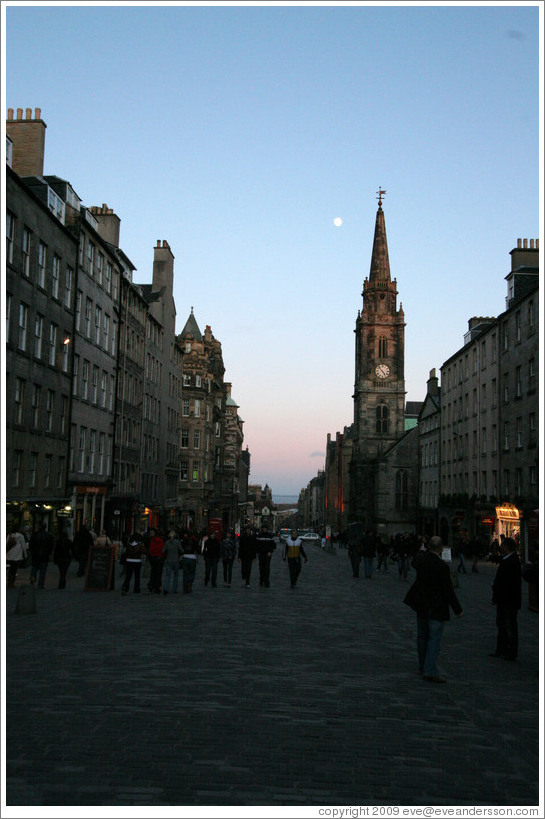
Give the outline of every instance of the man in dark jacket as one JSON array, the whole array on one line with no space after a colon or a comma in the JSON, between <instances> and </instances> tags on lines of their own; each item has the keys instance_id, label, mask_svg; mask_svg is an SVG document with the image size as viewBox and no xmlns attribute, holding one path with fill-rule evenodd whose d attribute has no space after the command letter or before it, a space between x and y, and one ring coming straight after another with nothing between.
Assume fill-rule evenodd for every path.
<instances>
[{"instance_id":1,"label":"man in dark jacket","mask_svg":"<svg viewBox=\"0 0 545 819\"><path fill-rule=\"evenodd\" d=\"M89 552L90 547L93 545L94 539L87 525L87 521L86 519L76 534L73 541L73 547L78 566L77 576L80 577L85 575Z\"/></svg>"},{"instance_id":2,"label":"man in dark jacket","mask_svg":"<svg viewBox=\"0 0 545 819\"><path fill-rule=\"evenodd\" d=\"M502 540L500 548L503 556L499 563L493 584L493 594L492 601L496 606L497 643L495 652L489 656L502 657L507 660L516 660L518 653L518 612L521 607L521 567L514 540L507 537Z\"/></svg>"},{"instance_id":3,"label":"man in dark jacket","mask_svg":"<svg viewBox=\"0 0 545 819\"><path fill-rule=\"evenodd\" d=\"M447 680L440 675L437 666L444 626L450 617L449 606L458 617L462 615L463 611L454 591L448 565L441 558L443 544L440 537L431 537L427 552L423 552L414 560L417 578L405 596L404 603L411 607L417 614L417 646L420 668L426 681L443 684Z\"/></svg>"},{"instance_id":4,"label":"man in dark jacket","mask_svg":"<svg viewBox=\"0 0 545 819\"><path fill-rule=\"evenodd\" d=\"M215 530L212 530L203 545L203 553L205 564L205 576L204 585L206 586L211 579L211 587L216 587L217 583L217 576L218 564L221 553L221 545Z\"/></svg>"},{"instance_id":5,"label":"man in dark jacket","mask_svg":"<svg viewBox=\"0 0 545 819\"><path fill-rule=\"evenodd\" d=\"M38 572L38 588L44 588L45 577L50 556L54 547L54 540L52 534L47 529L45 523L41 523L38 531L33 533L30 539L29 546L32 562L30 577L31 584L35 583Z\"/></svg>"},{"instance_id":6,"label":"man in dark jacket","mask_svg":"<svg viewBox=\"0 0 545 819\"><path fill-rule=\"evenodd\" d=\"M270 565L272 554L276 547L276 544L273 536L268 530L266 526L262 525L260 531L256 537L256 549L259 563L260 581L260 586L270 587Z\"/></svg>"},{"instance_id":7,"label":"man in dark jacket","mask_svg":"<svg viewBox=\"0 0 545 819\"><path fill-rule=\"evenodd\" d=\"M243 533L239 538L238 551L238 559L241 564L241 569L242 577L245 582L246 587L250 588L250 579L252 564L256 556L256 537L252 534L250 526L246 526Z\"/></svg>"}]
</instances>

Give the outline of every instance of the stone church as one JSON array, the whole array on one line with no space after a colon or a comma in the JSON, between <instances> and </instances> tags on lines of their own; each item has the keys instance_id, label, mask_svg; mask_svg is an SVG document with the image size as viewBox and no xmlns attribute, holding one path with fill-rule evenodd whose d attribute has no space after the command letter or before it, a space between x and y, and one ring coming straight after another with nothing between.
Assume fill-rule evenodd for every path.
<instances>
[{"instance_id":1,"label":"stone church","mask_svg":"<svg viewBox=\"0 0 545 819\"><path fill-rule=\"evenodd\" d=\"M418 435L416 420L420 404L406 404L404 368L405 344L405 319L401 303L397 306L397 280L391 278L382 196L385 192L380 189L369 275L363 286L363 305L357 316L355 332L355 362L354 419L352 427L345 432L351 440L348 474L349 482L347 523L359 523L387 537L400 531L415 531L418 491Z\"/></svg>"}]
</instances>

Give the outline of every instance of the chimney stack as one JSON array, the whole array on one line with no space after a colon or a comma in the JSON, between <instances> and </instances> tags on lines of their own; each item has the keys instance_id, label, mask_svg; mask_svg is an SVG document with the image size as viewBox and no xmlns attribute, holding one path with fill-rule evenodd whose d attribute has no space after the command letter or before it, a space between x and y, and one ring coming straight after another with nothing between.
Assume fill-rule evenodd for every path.
<instances>
[{"instance_id":1,"label":"chimney stack","mask_svg":"<svg viewBox=\"0 0 545 819\"><path fill-rule=\"evenodd\" d=\"M42 176L44 171L45 134L46 124L41 118L41 109L37 108L33 119L31 107L26 109L26 118L23 120L23 108L17 108L17 119L13 119L13 109L8 109L8 118L6 122L6 134L11 140L13 145L12 152L12 168L20 177L33 176Z\"/></svg>"}]
</instances>

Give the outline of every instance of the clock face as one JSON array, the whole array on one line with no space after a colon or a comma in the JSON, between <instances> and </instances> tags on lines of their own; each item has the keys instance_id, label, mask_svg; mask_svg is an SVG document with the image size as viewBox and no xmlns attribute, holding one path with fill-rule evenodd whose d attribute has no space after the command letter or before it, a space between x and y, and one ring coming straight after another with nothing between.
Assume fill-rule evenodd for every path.
<instances>
[{"instance_id":1,"label":"clock face","mask_svg":"<svg viewBox=\"0 0 545 819\"><path fill-rule=\"evenodd\" d=\"M386 378L389 376L390 372L388 365L384 364L380 364L376 366L375 371L376 376L380 378Z\"/></svg>"}]
</instances>

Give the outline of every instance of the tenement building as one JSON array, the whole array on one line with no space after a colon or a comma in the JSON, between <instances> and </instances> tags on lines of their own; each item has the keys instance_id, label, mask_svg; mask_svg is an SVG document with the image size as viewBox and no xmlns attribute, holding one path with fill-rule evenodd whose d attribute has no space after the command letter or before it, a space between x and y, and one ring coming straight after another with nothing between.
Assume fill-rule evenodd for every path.
<instances>
[{"instance_id":1,"label":"tenement building","mask_svg":"<svg viewBox=\"0 0 545 819\"><path fill-rule=\"evenodd\" d=\"M471 318L463 347L441 366L441 486L439 504L439 532L446 539L455 541L463 533L479 537L485 545L503 534L521 539L523 548L528 546L527 528L538 506L538 429L539 407L538 373L539 353L539 241L524 239L511 252L511 271L506 277L508 288L505 312L496 318Z\"/></svg>"}]
</instances>

